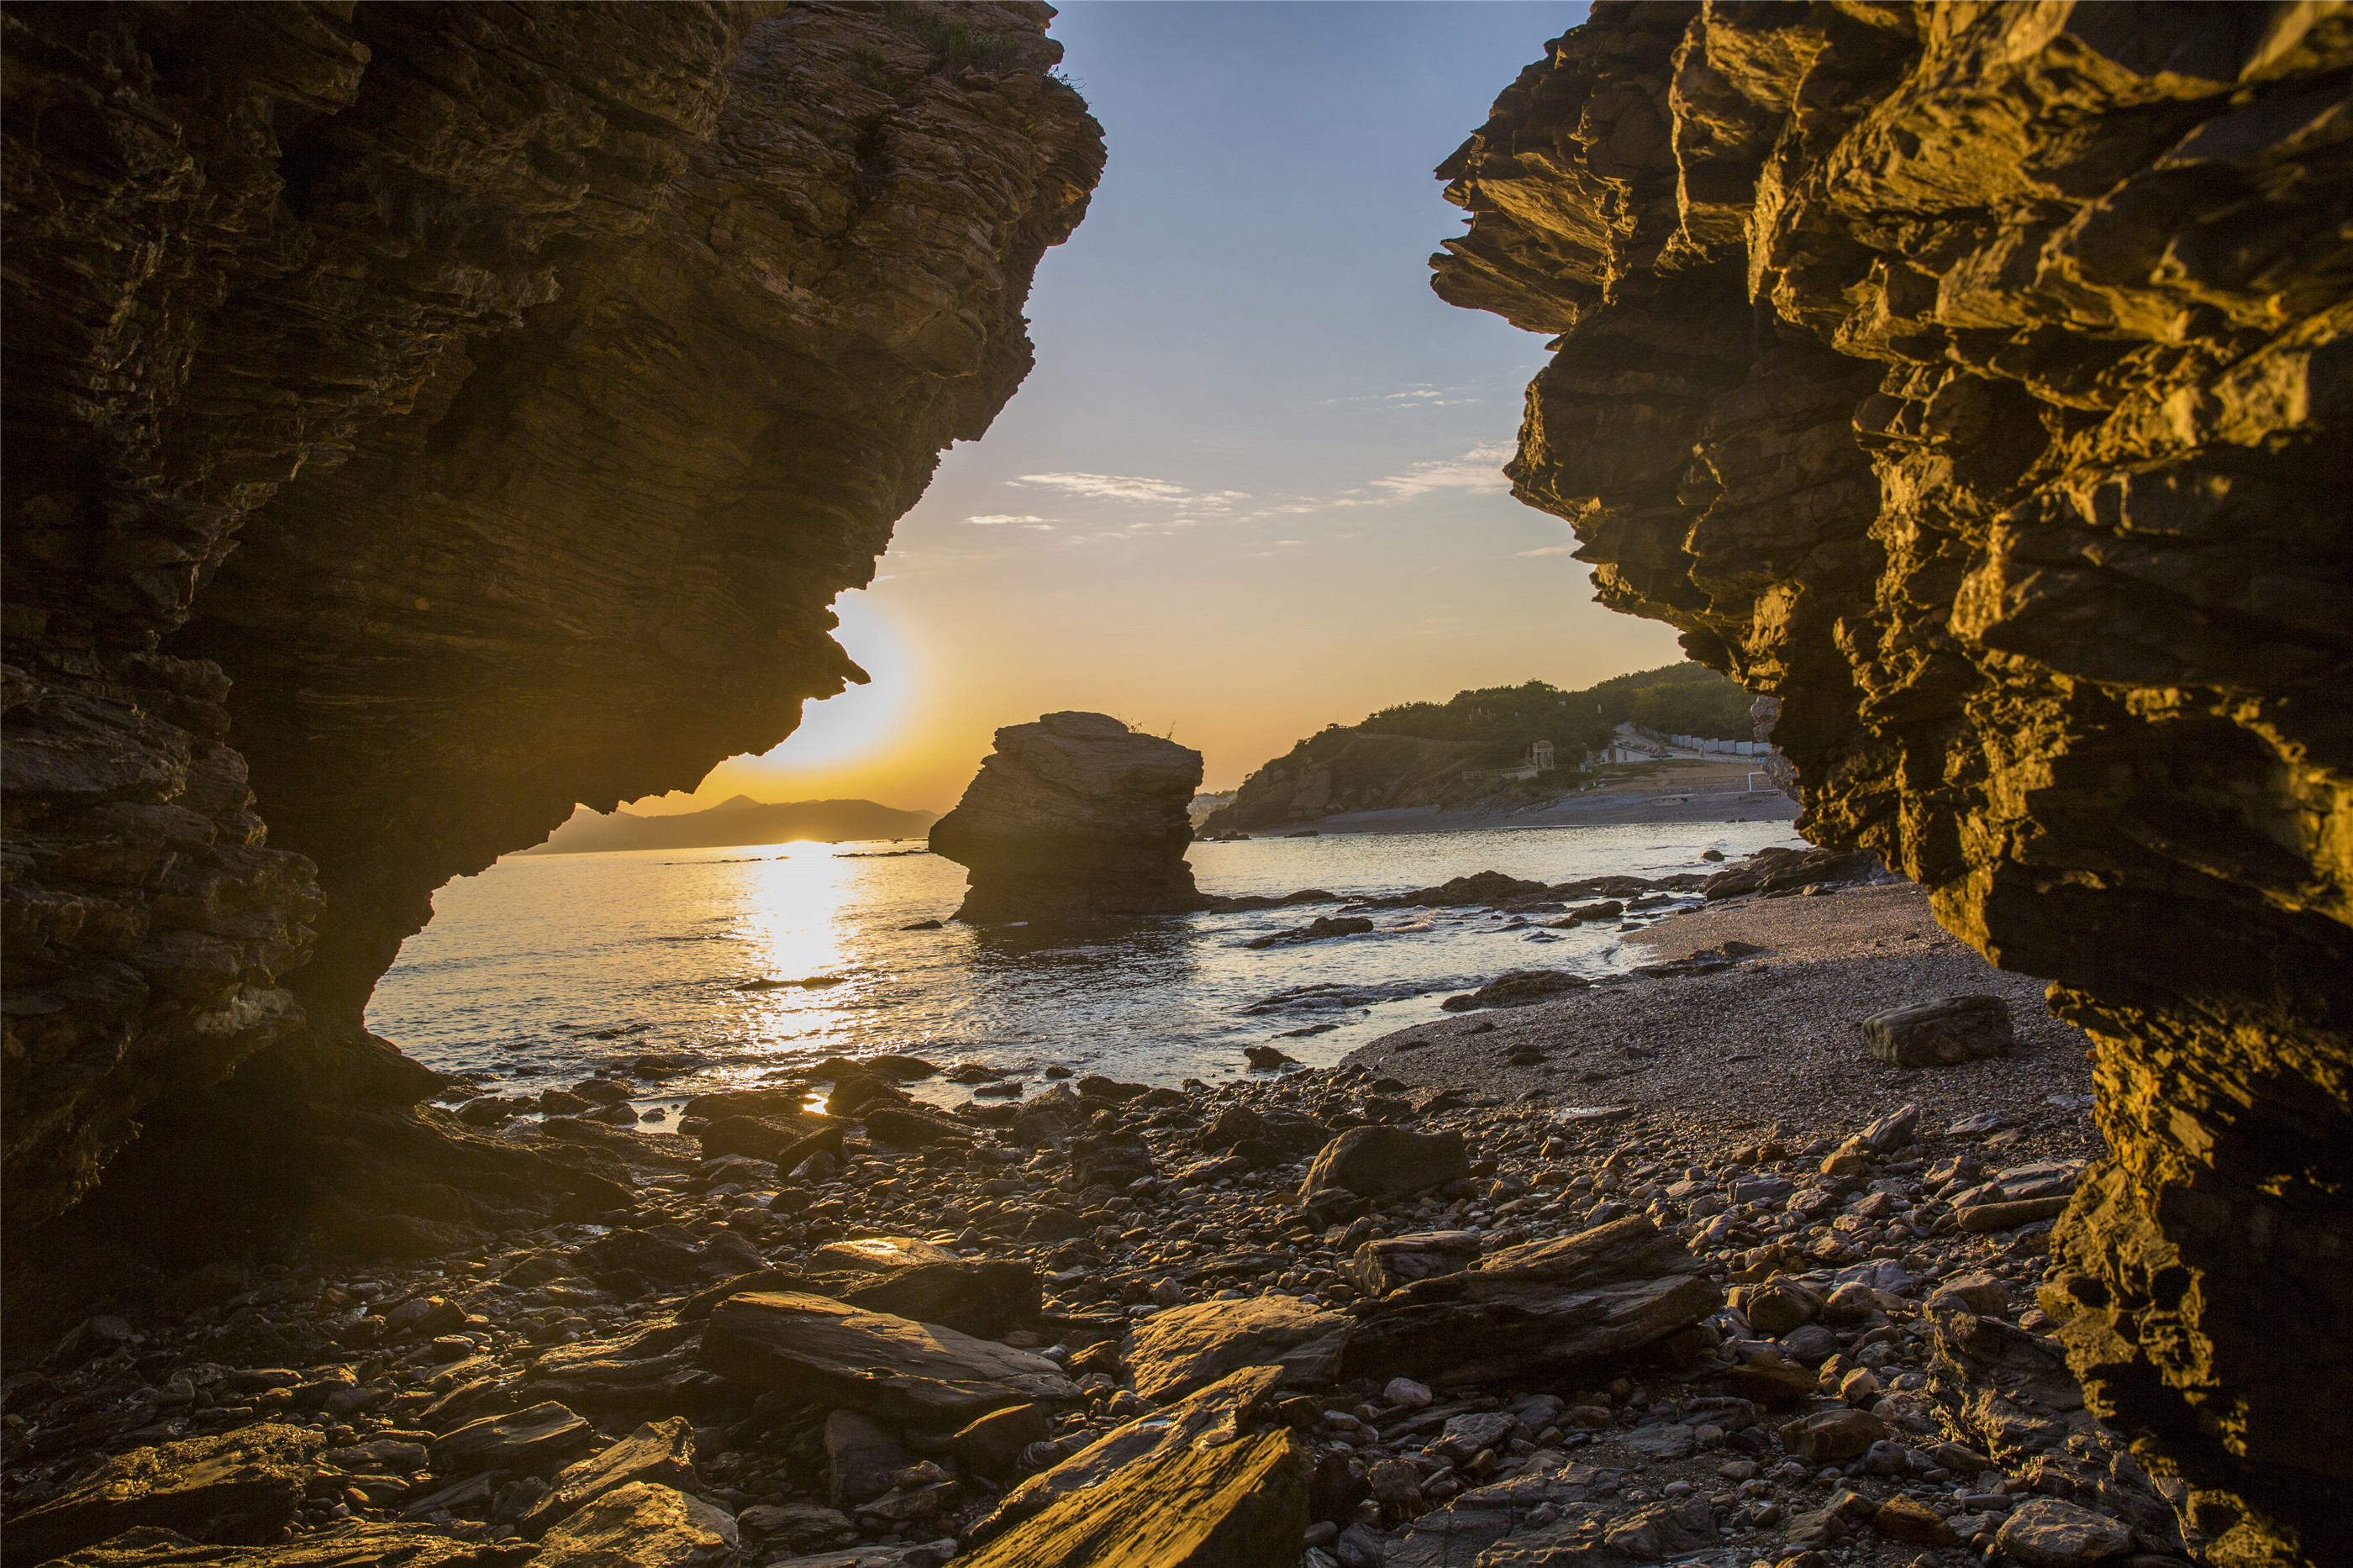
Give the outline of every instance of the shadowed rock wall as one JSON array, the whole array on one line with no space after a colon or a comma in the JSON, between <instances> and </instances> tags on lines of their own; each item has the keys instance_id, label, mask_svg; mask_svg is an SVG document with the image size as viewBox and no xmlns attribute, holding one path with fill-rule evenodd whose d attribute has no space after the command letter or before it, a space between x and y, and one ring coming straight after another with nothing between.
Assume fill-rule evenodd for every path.
<instances>
[{"instance_id":1,"label":"shadowed rock wall","mask_svg":"<svg viewBox=\"0 0 2353 1568\"><path fill-rule=\"evenodd\" d=\"M2096 1409L2192 1488L2188 1510L2224 1563L2318 1563L2353 1556L2353 1405L2315 1391L2353 1385L2353 1061L2347 974L2353 970L2353 542L2345 519L2353 394L2353 15L2337 6L2059 5L1603 5L1525 72L1440 174L1472 224L1435 262L1440 295L1557 338L1532 387L1513 479L1520 499L1569 521L1606 604L1679 626L1690 653L1779 702L1773 734L1797 768L1815 842L1870 849L1931 888L1940 919L2004 966L2052 979L2054 1005L2094 1035L2108 1161L2060 1226L2062 1338Z\"/></svg>"},{"instance_id":2,"label":"shadowed rock wall","mask_svg":"<svg viewBox=\"0 0 2353 1568\"><path fill-rule=\"evenodd\" d=\"M834 595L862 584L950 440L977 438L1031 363L1020 308L1039 256L1078 223L1103 162L1100 131L1062 81L1042 5L47 5L6 11L7 858L6 1189L11 1220L57 1214L144 1127L109 1188L185 1185L301 1121L336 1151L259 1173L366 1221L396 1208L427 1226L488 1223L542 1186L594 1208L610 1189L408 1108L435 1080L362 1026L367 995L445 879L539 840L573 810L694 784L720 758L768 748L797 727L802 703L865 679L830 637ZM402 1160L443 1165L433 1191L404 1191Z\"/></svg>"}]
</instances>

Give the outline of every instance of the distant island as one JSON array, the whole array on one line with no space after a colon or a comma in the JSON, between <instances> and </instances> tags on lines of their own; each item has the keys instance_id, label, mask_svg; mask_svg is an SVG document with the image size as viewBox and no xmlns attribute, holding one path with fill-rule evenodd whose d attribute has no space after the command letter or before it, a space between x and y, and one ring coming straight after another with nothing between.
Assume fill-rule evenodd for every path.
<instances>
[{"instance_id":1,"label":"distant island","mask_svg":"<svg viewBox=\"0 0 2353 1568\"><path fill-rule=\"evenodd\" d=\"M607 815L579 811L540 845L516 853L541 855L763 845L801 841L834 842L911 838L924 836L938 813L893 809L867 800L832 800L770 804L739 795L708 810L668 816L640 816L619 811Z\"/></svg>"}]
</instances>

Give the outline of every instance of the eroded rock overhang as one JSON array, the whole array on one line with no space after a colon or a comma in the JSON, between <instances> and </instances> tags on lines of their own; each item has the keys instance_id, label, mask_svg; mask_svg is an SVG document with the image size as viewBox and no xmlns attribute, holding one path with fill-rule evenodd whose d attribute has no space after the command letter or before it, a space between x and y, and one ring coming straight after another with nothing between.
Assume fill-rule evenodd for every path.
<instances>
[{"instance_id":1,"label":"eroded rock overhang","mask_svg":"<svg viewBox=\"0 0 2353 1568\"><path fill-rule=\"evenodd\" d=\"M543 1177L449 1125L387 1127L433 1080L362 1026L367 994L443 881L538 840L574 809L691 784L725 755L765 750L795 728L803 704L863 678L829 636L835 594L861 584L950 441L978 437L1031 364L1021 307L1039 258L1079 222L1103 161L1100 131L1055 68L1043 5L12 6L6 13L7 953L5 1186L11 1224L65 1209L126 1147L232 1154L279 1120L371 1107L375 1143L448 1161L414 1217L464 1225ZM376 1216L403 1204L398 1171L375 1167L334 1197ZM158 1187L198 1185L220 1163L157 1155ZM324 1195L339 1173L289 1156L284 1180Z\"/></svg>"},{"instance_id":2,"label":"eroded rock overhang","mask_svg":"<svg viewBox=\"0 0 2353 1568\"><path fill-rule=\"evenodd\" d=\"M2096 1038L2102 1126L2115 1152L2060 1225L2062 1338L2096 1409L2190 1486L2188 1512L2229 1563L2321 1563L2353 1553L2353 1405L2310 1394L2353 1380L2353 1058L2347 973L2353 969L2353 538L2346 526L2353 328L2353 15L2332 5L1601 5L1500 97L1486 125L1440 169L1472 224L1434 260L1439 294L1556 338L1528 396L1514 493L1571 522L1606 604L1680 626L1689 652L1781 704L1775 737L1798 768L1813 840L1873 850L1931 889L1940 918L2002 965L2052 979L2052 1002Z\"/></svg>"}]
</instances>

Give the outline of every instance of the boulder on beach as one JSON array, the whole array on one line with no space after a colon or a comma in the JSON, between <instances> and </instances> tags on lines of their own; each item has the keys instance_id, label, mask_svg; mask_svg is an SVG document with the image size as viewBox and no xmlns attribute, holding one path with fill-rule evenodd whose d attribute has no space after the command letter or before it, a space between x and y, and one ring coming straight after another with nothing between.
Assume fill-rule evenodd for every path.
<instances>
[{"instance_id":1,"label":"boulder on beach","mask_svg":"<svg viewBox=\"0 0 2353 1568\"><path fill-rule=\"evenodd\" d=\"M1440 1275L1407 1284L1373 1303L1359 1321L1345 1357L1344 1373L1353 1376L1407 1376L1438 1388L1553 1375L1624 1357L1697 1322L1722 1304L1723 1297L1680 1239L1662 1233L1643 1215L1630 1215L1573 1236L1505 1248L1488 1256L1479 1269Z\"/></svg>"},{"instance_id":2,"label":"boulder on beach","mask_svg":"<svg viewBox=\"0 0 2353 1568\"><path fill-rule=\"evenodd\" d=\"M1066 1568L1070 1564L1122 1563L1147 1568L1250 1568L1299 1562L1308 1522L1309 1463L1300 1438L1286 1429L1258 1437L1161 1447L1111 1472L1098 1486L1057 1500L957 1562L968 1568Z\"/></svg>"},{"instance_id":3,"label":"boulder on beach","mask_svg":"<svg viewBox=\"0 0 2353 1568\"><path fill-rule=\"evenodd\" d=\"M2008 1005L1997 995L1950 996L1880 1013L1866 1019L1862 1026L1872 1056L1881 1061L1905 1068L1952 1066L1977 1059L2007 1056L2015 1041Z\"/></svg>"},{"instance_id":4,"label":"boulder on beach","mask_svg":"<svg viewBox=\"0 0 2353 1568\"><path fill-rule=\"evenodd\" d=\"M1107 715L1065 711L997 731L995 746L956 807L930 829L932 851L968 868L969 890L956 919L976 923L1176 912L1207 907L1183 856L1193 836L1187 808L1203 775L1199 752L1134 731Z\"/></svg>"},{"instance_id":5,"label":"boulder on beach","mask_svg":"<svg viewBox=\"0 0 2353 1568\"><path fill-rule=\"evenodd\" d=\"M967 1528L965 1539L973 1543L982 1542L1039 1513L1060 1500L1078 1494L1092 1495L1107 1478L1154 1455L1198 1444L1210 1447L1231 1444L1246 1430L1253 1414L1282 1384L1285 1369L1271 1365L1248 1365L1145 1417L1113 1429L1070 1458L1015 1487L991 1512Z\"/></svg>"},{"instance_id":6,"label":"boulder on beach","mask_svg":"<svg viewBox=\"0 0 2353 1568\"><path fill-rule=\"evenodd\" d=\"M1310 1167L1300 1190L1303 1200L1324 1189L1338 1187L1366 1197L1401 1196L1440 1186L1469 1175L1469 1163L1461 1133L1452 1131L1424 1134L1386 1125L1348 1129L1324 1147Z\"/></svg>"},{"instance_id":7,"label":"boulder on beach","mask_svg":"<svg viewBox=\"0 0 2353 1568\"><path fill-rule=\"evenodd\" d=\"M735 1518L709 1503L666 1485L637 1480L595 1497L543 1538L533 1568L715 1568L733 1560L739 1542Z\"/></svg>"},{"instance_id":8,"label":"boulder on beach","mask_svg":"<svg viewBox=\"0 0 2353 1568\"><path fill-rule=\"evenodd\" d=\"M1289 1296L1269 1294L1230 1300L1210 1300L1162 1311L1137 1323L1123 1354L1139 1397L1156 1403L1194 1392L1243 1365L1268 1364L1282 1367L1283 1385L1318 1386L1334 1379L1353 1323L1348 1316L1326 1309L1312 1308Z\"/></svg>"},{"instance_id":9,"label":"boulder on beach","mask_svg":"<svg viewBox=\"0 0 2353 1568\"><path fill-rule=\"evenodd\" d=\"M687 1417L676 1416L641 1425L624 1438L590 1458L576 1462L555 1477L551 1489L517 1526L526 1537L536 1539L588 1503L608 1492L638 1481L699 1491L702 1483L693 1468L693 1428Z\"/></svg>"},{"instance_id":10,"label":"boulder on beach","mask_svg":"<svg viewBox=\"0 0 2353 1568\"><path fill-rule=\"evenodd\" d=\"M699 1356L704 1368L739 1383L861 1411L898 1425L952 1431L992 1409L1026 1402L1077 1403L1079 1392L1050 1360L944 1327L861 1309L804 1292L761 1292L734 1297L715 1306L703 1332Z\"/></svg>"},{"instance_id":11,"label":"boulder on beach","mask_svg":"<svg viewBox=\"0 0 2353 1568\"><path fill-rule=\"evenodd\" d=\"M1589 988L1592 983L1585 977L1559 970L1529 969L1507 972L1468 994L1449 997L1440 1005L1444 1011L1458 1012L1489 1008L1510 1008L1535 1005L1574 991Z\"/></svg>"},{"instance_id":12,"label":"boulder on beach","mask_svg":"<svg viewBox=\"0 0 2353 1568\"><path fill-rule=\"evenodd\" d=\"M294 1517L314 1462L327 1440L320 1432L273 1422L228 1434L141 1448L109 1458L63 1495L33 1508L12 1510L6 1528L7 1555L12 1562L40 1563L137 1528L164 1529L212 1542L259 1543L272 1540Z\"/></svg>"}]
</instances>

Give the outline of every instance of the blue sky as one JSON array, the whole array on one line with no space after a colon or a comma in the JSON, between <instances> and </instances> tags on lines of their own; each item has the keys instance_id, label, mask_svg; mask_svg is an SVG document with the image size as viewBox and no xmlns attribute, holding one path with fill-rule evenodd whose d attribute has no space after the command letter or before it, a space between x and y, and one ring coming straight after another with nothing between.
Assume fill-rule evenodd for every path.
<instances>
[{"instance_id":1,"label":"blue sky","mask_svg":"<svg viewBox=\"0 0 2353 1568\"><path fill-rule=\"evenodd\" d=\"M780 799L848 794L943 810L962 791L996 727L1069 707L1107 710L1205 751L1210 786L1227 786L1303 734L1390 703L1535 678L1571 686L1680 658L1670 630L1599 610L1561 522L1511 501L1501 476L1543 341L1431 294L1427 258L1462 225L1430 171L1482 122L1494 96L1586 9L1569 5L1078 0L1053 22L1072 79L1106 130L1109 165L1085 223L1040 266L1029 306L1039 364L985 439L952 450L866 593L843 595L843 642L877 681L811 710L802 733L764 759L727 763L699 794Z\"/></svg>"}]
</instances>

